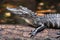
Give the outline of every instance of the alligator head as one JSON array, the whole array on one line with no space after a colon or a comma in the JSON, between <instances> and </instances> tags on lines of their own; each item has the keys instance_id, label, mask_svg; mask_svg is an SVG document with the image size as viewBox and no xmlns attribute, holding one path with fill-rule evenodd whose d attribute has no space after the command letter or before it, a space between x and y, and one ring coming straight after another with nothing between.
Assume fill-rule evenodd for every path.
<instances>
[{"instance_id":1,"label":"alligator head","mask_svg":"<svg viewBox=\"0 0 60 40\"><path fill-rule=\"evenodd\" d=\"M11 8L7 7L6 9L13 13L14 14L18 15L27 22L27 23L32 25L34 23L33 20L30 20L36 17L35 13L28 9L28 8L21 6L20 6L16 8ZM32 22L33 22L33 23L32 24Z\"/></svg>"}]
</instances>

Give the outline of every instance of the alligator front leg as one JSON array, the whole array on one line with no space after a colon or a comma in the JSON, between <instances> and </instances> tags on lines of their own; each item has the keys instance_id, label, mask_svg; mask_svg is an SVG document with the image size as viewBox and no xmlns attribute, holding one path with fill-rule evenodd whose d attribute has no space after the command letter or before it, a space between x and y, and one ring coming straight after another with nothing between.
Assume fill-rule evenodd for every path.
<instances>
[{"instance_id":1,"label":"alligator front leg","mask_svg":"<svg viewBox=\"0 0 60 40\"><path fill-rule=\"evenodd\" d=\"M43 25L45 24L41 24L40 26L30 33L31 36L29 37L33 37L39 32L40 32L46 28L47 27Z\"/></svg>"}]
</instances>

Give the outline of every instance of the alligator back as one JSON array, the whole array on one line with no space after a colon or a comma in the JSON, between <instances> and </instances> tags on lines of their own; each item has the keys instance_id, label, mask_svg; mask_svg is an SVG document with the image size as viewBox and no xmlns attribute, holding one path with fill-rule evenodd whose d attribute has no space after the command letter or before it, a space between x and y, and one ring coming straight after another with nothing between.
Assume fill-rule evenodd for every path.
<instances>
[{"instance_id":1,"label":"alligator back","mask_svg":"<svg viewBox=\"0 0 60 40\"><path fill-rule=\"evenodd\" d=\"M60 14L45 14L44 16L40 16L40 22L44 23L45 26L50 27L56 28L60 28Z\"/></svg>"}]
</instances>

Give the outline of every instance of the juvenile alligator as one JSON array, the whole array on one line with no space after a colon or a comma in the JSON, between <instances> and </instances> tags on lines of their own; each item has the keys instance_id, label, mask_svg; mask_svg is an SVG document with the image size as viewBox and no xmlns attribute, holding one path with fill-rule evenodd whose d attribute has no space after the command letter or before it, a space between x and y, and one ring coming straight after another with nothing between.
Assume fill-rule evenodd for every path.
<instances>
[{"instance_id":1,"label":"juvenile alligator","mask_svg":"<svg viewBox=\"0 0 60 40\"><path fill-rule=\"evenodd\" d=\"M22 6L20 6L16 8L11 8L7 7L8 10L14 14L19 15L20 15L20 17L26 21L28 23L36 27L37 28L30 33L32 38L34 36L37 34L37 33L45 29L45 28L49 28L49 27L53 28L57 28L60 29L60 14L55 14L57 13L51 14L53 13L46 14L43 16L37 16L36 13L33 12L27 8ZM30 19L31 19L31 20L30 21Z\"/></svg>"}]
</instances>

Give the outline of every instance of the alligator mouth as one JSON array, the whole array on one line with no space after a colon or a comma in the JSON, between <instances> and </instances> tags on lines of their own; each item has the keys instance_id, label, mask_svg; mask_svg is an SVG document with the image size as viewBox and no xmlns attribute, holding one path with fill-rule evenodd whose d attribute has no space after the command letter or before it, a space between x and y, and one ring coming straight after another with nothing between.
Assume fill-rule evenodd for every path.
<instances>
[{"instance_id":1,"label":"alligator mouth","mask_svg":"<svg viewBox=\"0 0 60 40\"><path fill-rule=\"evenodd\" d=\"M26 24L27 22L29 26L35 27L37 26L32 23L32 21L34 20L23 17L21 17L21 19L25 20Z\"/></svg>"}]
</instances>

